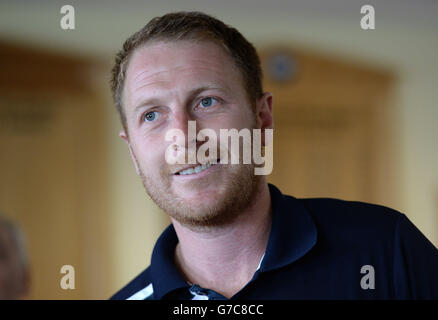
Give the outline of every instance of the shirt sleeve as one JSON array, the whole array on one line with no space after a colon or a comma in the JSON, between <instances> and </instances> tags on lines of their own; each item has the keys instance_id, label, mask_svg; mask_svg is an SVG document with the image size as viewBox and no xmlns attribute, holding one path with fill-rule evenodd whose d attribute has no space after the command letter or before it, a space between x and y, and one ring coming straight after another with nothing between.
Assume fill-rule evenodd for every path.
<instances>
[{"instance_id":1,"label":"shirt sleeve","mask_svg":"<svg viewBox=\"0 0 438 320\"><path fill-rule=\"evenodd\" d=\"M438 250L415 226L403 213L397 218L394 235L394 289L396 299L438 299Z\"/></svg>"}]
</instances>

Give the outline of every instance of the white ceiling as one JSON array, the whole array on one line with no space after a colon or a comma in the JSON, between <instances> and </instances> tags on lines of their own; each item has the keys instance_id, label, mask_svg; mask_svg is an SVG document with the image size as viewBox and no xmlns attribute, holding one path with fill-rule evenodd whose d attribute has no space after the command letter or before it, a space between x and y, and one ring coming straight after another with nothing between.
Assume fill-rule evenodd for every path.
<instances>
[{"instance_id":1,"label":"white ceiling","mask_svg":"<svg viewBox=\"0 0 438 320\"><path fill-rule=\"evenodd\" d=\"M438 0L274 0L180 0L176 1L164 0L69 0L8 0L0 0L0 37L36 46L50 47L56 50L78 52L97 55L112 54L120 47L124 39L142 26L151 18L171 11L184 10L200 10L214 15L237 28L251 40L255 41L271 39L276 40L287 39L325 44L333 46L350 44L346 39L352 38L352 44L358 36L371 43L382 43L396 40L405 41L408 36L414 45L419 40L438 43L435 36L438 26ZM365 4L372 4L376 9L376 32L365 34L358 27L361 16L360 7ZM63 4L73 4L76 12L76 31L65 31L58 27L61 15L59 11ZM385 37L378 41L364 38L364 34L369 38ZM343 39L339 44L336 39Z\"/></svg>"}]
</instances>

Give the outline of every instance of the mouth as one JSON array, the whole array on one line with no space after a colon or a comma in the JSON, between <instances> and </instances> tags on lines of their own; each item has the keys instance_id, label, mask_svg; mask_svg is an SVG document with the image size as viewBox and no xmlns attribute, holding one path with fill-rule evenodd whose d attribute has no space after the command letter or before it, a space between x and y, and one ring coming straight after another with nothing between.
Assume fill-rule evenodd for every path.
<instances>
[{"instance_id":1,"label":"mouth","mask_svg":"<svg viewBox=\"0 0 438 320\"><path fill-rule=\"evenodd\" d=\"M215 163L210 162L205 164L201 164L194 166L182 169L174 174L174 175L179 176L188 176L198 174L207 170L213 166L220 163L220 159L217 159Z\"/></svg>"}]
</instances>

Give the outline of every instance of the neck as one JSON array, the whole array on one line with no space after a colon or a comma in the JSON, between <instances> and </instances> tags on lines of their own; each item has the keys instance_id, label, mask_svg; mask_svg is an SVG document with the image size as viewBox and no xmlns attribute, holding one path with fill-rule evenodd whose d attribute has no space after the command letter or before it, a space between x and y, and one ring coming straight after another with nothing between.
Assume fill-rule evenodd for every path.
<instances>
[{"instance_id":1,"label":"neck","mask_svg":"<svg viewBox=\"0 0 438 320\"><path fill-rule=\"evenodd\" d=\"M189 229L172 218L174 227L179 239L175 254L176 263L189 283L197 284L202 287L211 289L229 298L237 292L249 282L254 274L266 249L271 226L271 201L268 186L266 182L261 185L253 201L238 217L231 225L216 227L200 230Z\"/></svg>"}]
</instances>

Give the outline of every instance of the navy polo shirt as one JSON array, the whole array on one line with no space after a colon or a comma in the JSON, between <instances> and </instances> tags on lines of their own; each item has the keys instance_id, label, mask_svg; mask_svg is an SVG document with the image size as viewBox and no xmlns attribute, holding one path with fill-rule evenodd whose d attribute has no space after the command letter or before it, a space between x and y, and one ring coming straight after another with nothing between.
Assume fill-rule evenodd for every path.
<instances>
[{"instance_id":1,"label":"navy polo shirt","mask_svg":"<svg viewBox=\"0 0 438 320\"><path fill-rule=\"evenodd\" d=\"M438 299L438 251L408 219L405 215L387 207L365 203L327 198L312 198L300 199L282 194L275 186L269 185L272 208L272 225L266 251L251 281L230 299ZM183 278L174 261L174 253L178 238L171 224L158 239L153 252L150 266L110 299L173 299L198 300L227 299L218 293L195 284L191 285Z\"/></svg>"}]
</instances>

